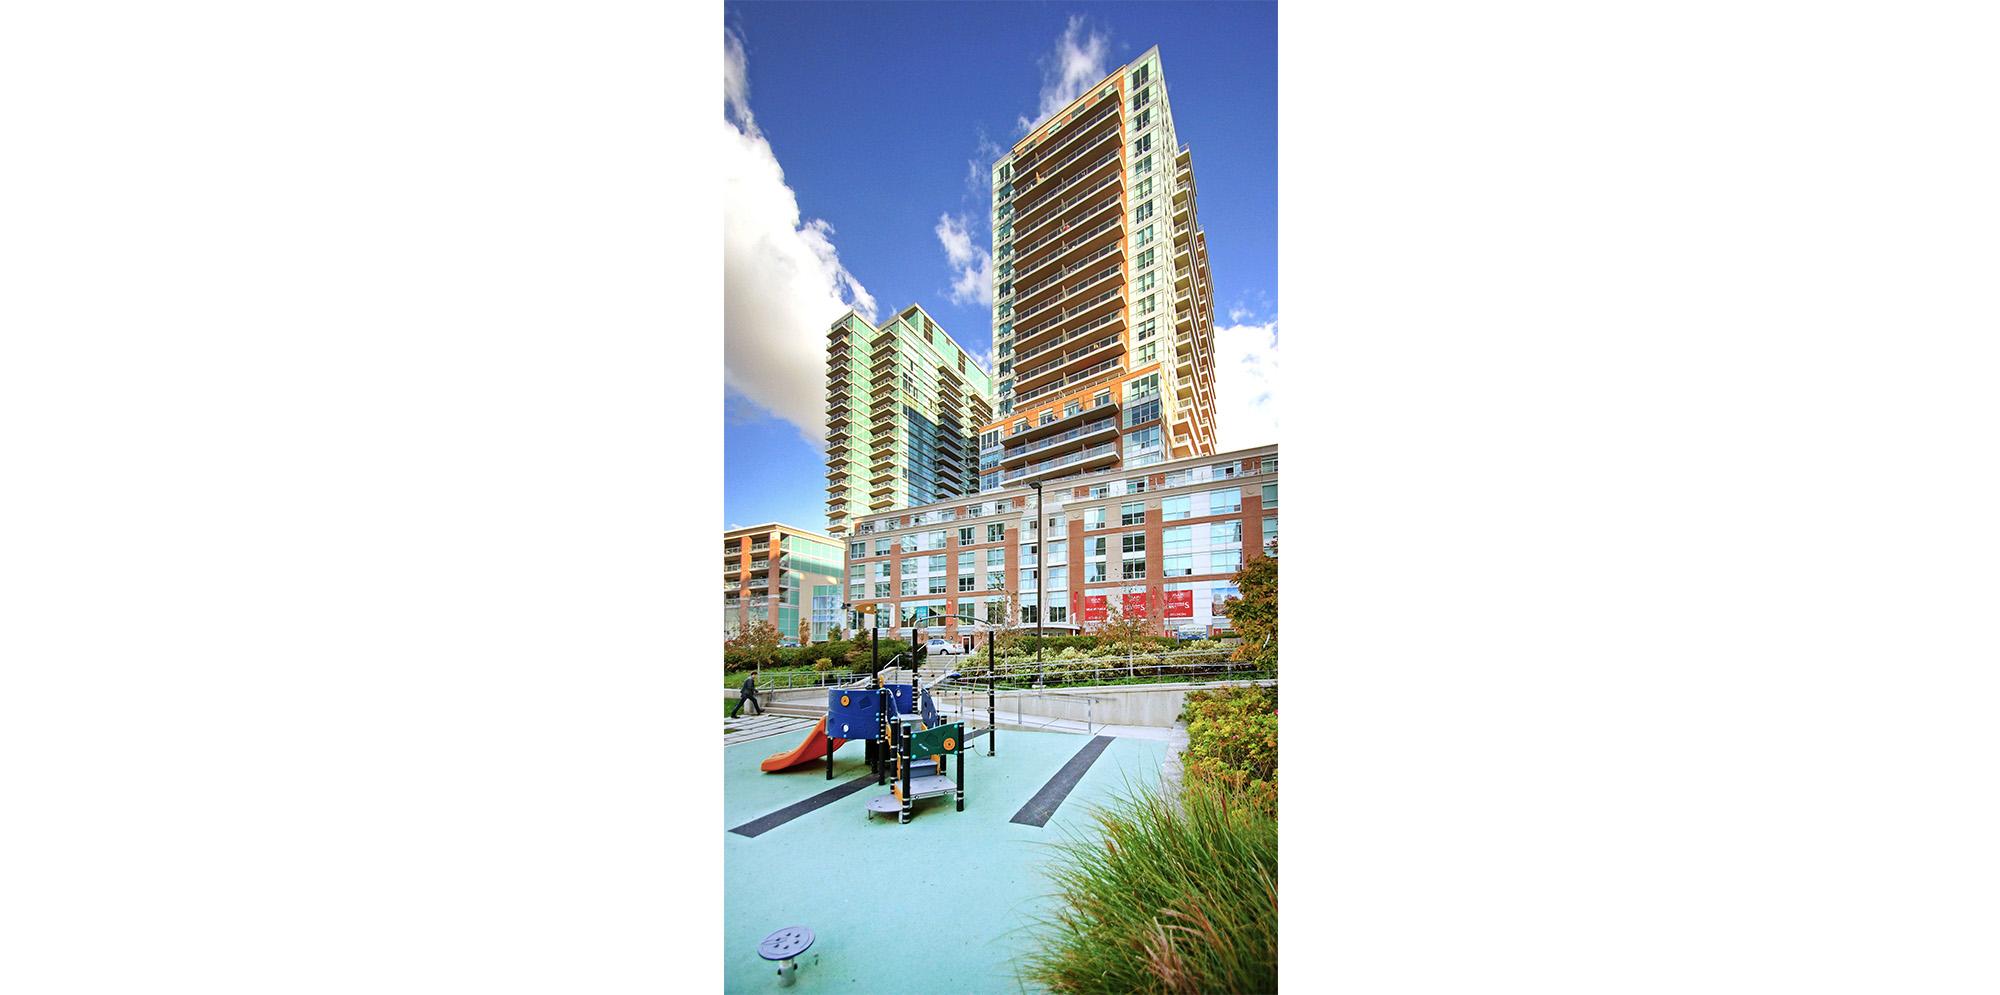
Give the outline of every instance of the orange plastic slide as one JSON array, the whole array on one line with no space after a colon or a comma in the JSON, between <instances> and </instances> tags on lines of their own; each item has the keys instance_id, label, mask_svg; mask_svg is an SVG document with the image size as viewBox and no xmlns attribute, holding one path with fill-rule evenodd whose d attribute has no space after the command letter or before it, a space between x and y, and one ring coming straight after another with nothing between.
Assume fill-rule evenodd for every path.
<instances>
[{"instance_id":1,"label":"orange plastic slide","mask_svg":"<svg viewBox=\"0 0 2000 995\"><path fill-rule=\"evenodd\" d=\"M761 762L761 771L774 772L785 770L824 757L829 750L836 750L846 741L840 739L828 740L826 733L826 720L824 716L800 745L791 750L772 755Z\"/></svg>"}]
</instances>

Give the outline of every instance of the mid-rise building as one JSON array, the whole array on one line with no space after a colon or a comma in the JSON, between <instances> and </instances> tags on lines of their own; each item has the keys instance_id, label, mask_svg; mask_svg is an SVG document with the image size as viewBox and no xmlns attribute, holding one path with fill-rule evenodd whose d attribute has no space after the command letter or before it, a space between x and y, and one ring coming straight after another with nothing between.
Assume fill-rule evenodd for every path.
<instances>
[{"instance_id":1,"label":"mid-rise building","mask_svg":"<svg viewBox=\"0 0 2000 995\"><path fill-rule=\"evenodd\" d=\"M1161 632L1225 630L1229 624L1221 605L1238 593L1232 580L1245 561L1274 546L1277 539L1278 449L1272 445L1181 459L1133 470L1102 470L1042 484L1038 514L1035 486L1010 486L964 498L861 517L845 543L847 605L875 604L874 625L923 628L955 640L962 620L1011 625L1011 599L1019 597L1019 622L1032 626L1046 603L1044 624L1088 629L1106 619L1114 603L1124 615L1159 620Z\"/></svg>"},{"instance_id":2,"label":"mid-rise building","mask_svg":"<svg viewBox=\"0 0 2000 995\"><path fill-rule=\"evenodd\" d=\"M851 310L834 323L828 334L827 428L827 516L831 533L844 534L854 516L969 494L977 489L976 433L992 416L992 382L987 372L918 306L913 304L876 327Z\"/></svg>"},{"instance_id":3,"label":"mid-rise building","mask_svg":"<svg viewBox=\"0 0 2000 995\"><path fill-rule=\"evenodd\" d=\"M783 640L799 639L802 622L809 625L809 641L824 641L840 624L842 545L835 537L776 523L726 531L724 539L724 639L735 638L746 626L774 622Z\"/></svg>"},{"instance_id":4,"label":"mid-rise building","mask_svg":"<svg viewBox=\"0 0 2000 995\"><path fill-rule=\"evenodd\" d=\"M1132 469L1215 451L1214 305L1207 248L1198 220L1192 154L1177 138L1156 47L1106 77L1031 131L993 165L994 350L997 407L994 419L979 428L979 486L982 491L1109 468Z\"/></svg>"}]
</instances>

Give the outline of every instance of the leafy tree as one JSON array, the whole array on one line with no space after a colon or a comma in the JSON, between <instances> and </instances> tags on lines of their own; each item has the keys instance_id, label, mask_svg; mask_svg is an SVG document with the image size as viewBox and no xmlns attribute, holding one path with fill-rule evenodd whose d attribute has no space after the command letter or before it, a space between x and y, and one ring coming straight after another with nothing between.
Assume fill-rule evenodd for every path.
<instances>
[{"instance_id":1,"label":"leafy tree","mask_svg":"<svg viewBox=\"0 0 2000 995\"><path fill-rule=\"evenodd\" d=\"M1002 627L991 636L995 643L995 652L999 655L1009 655L1020 651L1030 637L1021 629L1022 611L1019 594L1015 592L1009 592L1006 599L1005 614Z\"/></svg>"},{"instance_id":2,"label":"leafy tree","mask_svg":"<svg viewBox=\"0 0 2000 995\"><path fill-rule=\"evenodd\" d=\"M1266 547L1268 555L1255 555L1243 565L1233 579L1241 596L1227 600L1224 606L1231 625L1243 640L1232 655L1232 660L1254 663L1263 667L1276 668L1278 653L1278 580L1277 547L1274 543Z\"/></svg>"},{"instance_id":3,"label":"leafy tree","mask_svg":"<svg viewBox=\"0 0 2000 995\"><path fill-rule=\"evenodd\" d=\"M811 633L811 623L809 619L805 619L800 621L800 626L798 634L798 642L800 647L804 647L812 644Z\"/></svg>"},{"instance_id":4,"label":"leafy tree","mask_svg":"<svg viewBox=\"0 0 2000 995\"><path fill-rule=\"evenodd\" d=\"M1124 609L1122 596L1113 595L1107 597L1106 618L1097 624L1095 632L1102 644L1109 645L1119 652L1136 652L1148 647L1153 626L1146 616L1128 614Z\"/></svg>"},{"instance_id":5,"label":"leafy tree","mask_svg":"<svg viewBox=\"0 0 2000 995\"><path fill-rule=\"evenodd\" d=\"M778 644L782 638L780 631L775 624L766 619L745 625L738 635L725 643L725 660L740 666L771 666L778 660Z\"/></svg>"}]
</instances>

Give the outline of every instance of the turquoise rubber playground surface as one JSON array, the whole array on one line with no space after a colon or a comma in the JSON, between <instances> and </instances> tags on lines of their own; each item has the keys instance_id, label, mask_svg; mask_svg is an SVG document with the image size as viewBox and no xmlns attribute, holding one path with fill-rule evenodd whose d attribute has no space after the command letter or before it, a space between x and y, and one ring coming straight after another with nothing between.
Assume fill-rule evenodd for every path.
<instances>
[{"instance_id":1,"label":"turquoise rubber playground surface","mask_svg":"<svg viewBox=\"0 0 2000 995\"><path fill-rule=\"evenodd\" d=\"M1112 738L1040 828L1010 821L1092 742L1092 736L1000 730L996 757L986 757L986 733L975 724L975 737L965 748L965 811L957 812L950 796L919 800L911 823L899 826L894 815L868 817L865 804L890 789L873 783L773 826L773 814L869 773L862 742L847 742L836 754L833 781L826 780L824 759L776 774L759 771L762 758L796 747L804 733L772 736L724 747L724 982L729 993L780 992L813 993L987 993L1037 991L1016 978L1015 965L1029 949L1032 915L1047 910L1053 885L1038 867L1054 856L1047 845L1079 834L1096 835L1090 810L1128 787L1157 781L1167 745L1160 741ZM816 933L790 989L780 988L776 964L758 957L757 944L774 930L803 925ZM730 830L739 827L762 828L753 838Z\"/></svg>"}]
</instances>

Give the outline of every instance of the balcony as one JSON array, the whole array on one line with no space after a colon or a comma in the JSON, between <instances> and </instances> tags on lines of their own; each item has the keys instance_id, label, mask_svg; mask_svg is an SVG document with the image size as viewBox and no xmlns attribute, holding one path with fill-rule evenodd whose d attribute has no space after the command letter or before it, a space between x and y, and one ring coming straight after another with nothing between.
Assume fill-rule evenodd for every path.
<instances>
[{"instance_id":1,"label":"balcony","mask_svg":"<svg viewBox=\"0 0 2000 995\"><path fill-rule=\"evenodd\" d=\"M1120 175L1117 171L1105 171L1095 182L1090 182L1093 174L1088 172L1079 176L1075 183L1083 184L1076 193L1057 202L1052 202L1050 210L1036 218L1032 223L1017 223L1015 230L1017 244L1031 246L1036 243L1027 240L1032 236L1044 232L1050 224L1067 216L1074 220L1079 216L1069 213L1078 205L1096 199L1105 199L1115 205L1119 199L1115 187ZM1106 155L1104 162L1108 164L1116 160L1117 156L1114 152ZM1094 206L1091 211L1100 209Z\"/></svg>"},{"instance_id":2,"label":"balcony","mask_svg":"<svg viewBox=\"0 0 2000 995\"><path fill-rule=\"evenodd\" d=\"M1059 356L1020 374L1017 380L1017 391L1029 391L1046 383L1045 377L1057 373L1081 360L1122 344L1123 334L1115 333L1099 338L1063 353Z\"/></svg>"},{"instance_id":3,"label":"balcony","mask_svg":"<svg viewBox=\"0 0 2000 995\"><path fill-rule=\"evenodd\" d=\"M1026 203L1029 196L1045 189L1059 189L1061 181L1075 174L1078 163L1107 143L1119 143L1122 151L1122 125L1116 108L1110 108L1077 128L1075 134L1056 143L1046 155L1061 155L1051 163L1039 157L1017 166L1016 192L1020 203Z\"/></svg>"},{"instance_id":4,"label":"balcony","mask_svg":"<svg viewBox=\"0 0 2000 995\"><path fill-rule=\"evenodd\" d=\"M1049 297L1041 304L1031 309L1018 309L1015 318L1017 327L1024 325L1031 319L1050 313L1068 298L1107 279L1122 274L1122 264L1114 263L1081 276L1076 283L1062 289L1060 293ZM1092 255L1102 255L1101 251Z\"/></svg>"},{"instance_id":5,"label":"balcony","mask_svg":"<svg viewBox=\"0 0 2000 995\"><path fill-rule=\"evenodd\" d=\"M1096 227L1081 233L1061 233L1069 237L1039 259L1021 264L1017 272L1019 280L1041 274L1045 269L1060 261L1070 261L1070 253L1085 247L1096 249L1117 239L1104 237L1123 232L1123 211Z\"/></svg>"},{"instance_id":6,"label":"balcony","mask_svg":"<svg viewBox=\"0 0 2000 995\"><path fill-rule=\"evenodd\" d=\"M1007 450L1002 457L1001 464L1003 468L1029 456L1069 442L1092 439L1099 436L1115 437L1117 428L1117 418L1111 417L1097 420L1042 439L1036 440L1025 445Z\"/></svg>"},{"instance_id":7,"label":"balcony","mask_svg":"<svg viewBox=\"0 0 2000 995\"><path fill-rule=\"evenodd\" d=\"M1120 358L1113 358L1083 371L1067 376L1060 380L1030 392L1016 395L1017 404L1026 404L1037 398L1058 393L1072 386L1109 375L1123 370L1124 366Z\"/></svg>"},{"instance_id":8,"label":"balcony","mask_svg":"<svg viewBox=\"0 0 2000 995\"><path fill-rule=\"evenodd\" d=\"M1014 163L1014 183L1017 194L1023 191L1023 174L1056 155L1064 152L1070 141L1102 122L1104 118L1118 114L1120 97L1114 92L1109 94L1099 94L1093 103L1077 112L1077 116L1067 123L1059 125L1036 144L1022 151Z\"/></svg>"},{"instance_id":9,"label":"balcony","mask_svg":"<svg viewBox=\"0 0 2000 995\"><path fill-rule=\"evenodd\" d=\"M1038 283L1016 291L1017 310L1026 307L1030 299L1044 290L1054 287L1072 274L1100 260L1121 252L1123 244L1114 242L1064 267Z\"/></svg>"},{"instance_id":10,"label":"balcony","mask_svg":"<svg viewBox=\"0 0 2000 995\"><path fill-rule=\"evenodd\" d=\"M1000 479L1003 485L1045 478L1064 471L1082 472L1086 470L1111 466L1118 462L1118 443L1114 441L1087 448L1078 452L1032 464L1013 471L1003 471Z\"/></svg>"},{"instance_id":11,"label":"balcony","mask_svg":"<svg viewBox=\"0 0 2000 995\"><path fill-rule=\"evenodd\" d=\"M1029 330L1016 332L1017 364L1023 361L1023 357L1038 355L1056 339L1072 339L1076 336L1099 330L1123 319L1123 289L1116 286L1063 311L1057 316ZM1088 314L1096 315L1090 321L1078 321Z\"/></svg>"}]
</instances>

